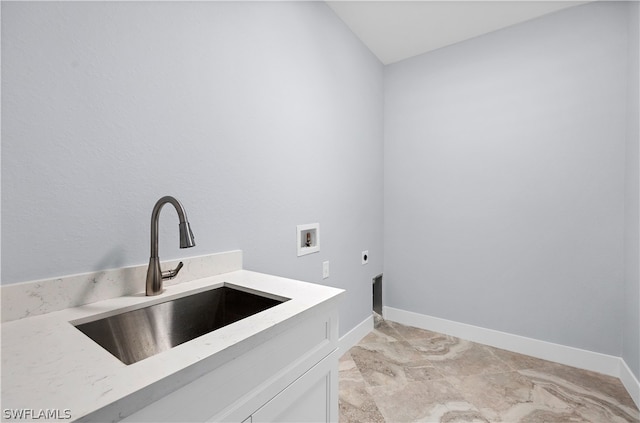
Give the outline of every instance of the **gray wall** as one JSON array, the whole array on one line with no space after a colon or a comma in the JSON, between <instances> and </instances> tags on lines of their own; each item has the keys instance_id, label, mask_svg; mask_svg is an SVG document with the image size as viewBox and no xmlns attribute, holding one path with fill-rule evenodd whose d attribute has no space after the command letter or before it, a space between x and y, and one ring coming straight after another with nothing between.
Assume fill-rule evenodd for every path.
<instances>
[{"instance_id":1,"label":"gray wall","mask_svg":"<svg viewBox=\"0 0 640 423\"><path fill-rule=\"evenodd\" d=\"M640 3L634 2L629 4L629 59L628 106L626 166L625 241L625 317L623 329L623 347L622 356L637 378L640 379L640 253L639 245L640 229L639 225L640 213L639 203L640 187L640 174L639 170L640 160L639 144L640 140L640 109L639 105L640 91Z\"/></svg>"},{"instance_id":2,"label":"gray wall","mask_svg":"<svg viewBox=\"0 0 640 423\"><path fill-rule=\"evenodd\" d=\"M149 219L154 202L163 195L174 195L185 205L198 245L190 250L178 250L177 216L168 208L161 213L160 259L168 259L242 248L248 269L340 287L349 290L341 309L342 334L371 314L371 278L382 271L382 159L383 67L323 2L128 2L2 3L2 284L146 263L149 255ZM320 222L321 252L296 258L295 225ZM330 260L330 279L321 280L323 260ZM362 267L359 253L368 248L370 263Z\"/></svg>"},{"instance_id":3,"label":"gray wall","mask_svg":"<svg viewBox=\"0 0 640 423\"><path fill-rule=\"evenodd\" d=\"M164 259L243 248L246 268L346 288L349 292L341 311L342 335L370 314L370 279L382 270L383 67L323 3L2 3L2 284L123 266L147 263L150 209L160 196L171 193L184 202L196 235L197 248L179 251L174 212L162 211L160 255ZM622 356L639 376L638 209L638 102L631 94L638 68L637 5L595 4L571 9L387 67L385 79L385 280L387 305L430 315ZM295 224L321 222L322 252L297 259L294 244ZM637 34L626 43L626 7L636 7L628 22ZM321 280L321 261L331 261L331 278ZM360 250L370 250L370 264L360 266Z\"/></svg>"},{"instance_id":4,"label":"gray wall","mask_svg":"<svg viewBox=\"0 0 640 423\"><path fill-rule=\"evenodd\" d=\"M624 184L627 59L627 9L625 4L600 3L580 6L385 67L385 258L386 305L414 312L608 354L621 355L622 344Z\"/></svg>"}]
</instances>

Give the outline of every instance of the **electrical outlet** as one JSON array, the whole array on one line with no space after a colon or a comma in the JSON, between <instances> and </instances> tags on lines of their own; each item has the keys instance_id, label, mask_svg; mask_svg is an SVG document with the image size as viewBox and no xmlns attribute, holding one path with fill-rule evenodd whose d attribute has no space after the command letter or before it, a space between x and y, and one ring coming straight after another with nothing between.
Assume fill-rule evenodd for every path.
<instances>
[{"instance_id":1,"label":"electrical outlet","mask_svg":"<svg viewBox=\"0 0 640 423\"><path fill-rule=\"evenodd\" d=\"M360 262L364 265L368 263L369 257L368 250L364 250L366 251L362 251L362 257L361 255L362 261Z\"/></svg>"},{"instance_id":2,"label":"electrical outlet","mask_svg":"<svg viewBox=\"0 0 640 423\"><path fill-rule=\"evenodd\" d=\"M323 279L325 279L329 277L329 261L324 261L322 264L323 275Z\"/></svg>"}]
</instances>

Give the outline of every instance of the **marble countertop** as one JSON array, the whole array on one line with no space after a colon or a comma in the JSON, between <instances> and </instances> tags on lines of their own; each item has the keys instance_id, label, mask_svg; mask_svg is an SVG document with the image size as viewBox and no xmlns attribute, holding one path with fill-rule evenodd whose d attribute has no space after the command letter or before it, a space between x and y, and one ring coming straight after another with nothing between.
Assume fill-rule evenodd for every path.
<instances>
[{"instance_id":1,"label":"marble countertop","mask_svg":"<svg viewBox=\"0 0 640 423\"><path fill-rule=\"evenodd\" d=\"M339 300L344 290L243 270L239 270L166 287L162 295L147 297L142 293L109 299L90 304L8 322L2 324L2 398L3 420L11 413L28 411L35 415L45 410L54 410L61 420L76 420L107 407L115 420L130 414L133 407L141 408L223 364L290 327L316 310ZM71 322L88 321L127 310L155 304L196 292L221 286L225 283L292 299L291 300L131 365L124 364L77 329Z\"/></svg>"}]
</instances>

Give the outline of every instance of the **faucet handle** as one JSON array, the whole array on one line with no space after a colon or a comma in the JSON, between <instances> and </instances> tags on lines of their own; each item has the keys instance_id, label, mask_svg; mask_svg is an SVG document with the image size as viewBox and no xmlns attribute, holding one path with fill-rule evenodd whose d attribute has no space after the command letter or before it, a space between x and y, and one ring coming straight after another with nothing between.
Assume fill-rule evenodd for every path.
<instances>
[{"instance_id":1,"label":"faucet handle","mask_svg":"<svg viewBox=\"0 0 640 423\"><path fill-rule=\"evenodd\" d=\"M177 276L177 275L183 266L183 262L181 260L175 269L164 271L162 271L162 279L164 280L168 279L172 279Z\"/></svg>"}]
</instances>

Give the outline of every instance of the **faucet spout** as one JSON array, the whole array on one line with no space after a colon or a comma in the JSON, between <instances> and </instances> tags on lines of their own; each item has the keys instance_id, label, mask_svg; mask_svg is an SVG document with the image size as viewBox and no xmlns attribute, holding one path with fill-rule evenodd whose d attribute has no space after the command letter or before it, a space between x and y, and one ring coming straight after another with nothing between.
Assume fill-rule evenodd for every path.
<instances>
[{"instance_id":1,"label":"faucet spout","mask_svg":"<svg viewBox=\"0 0 640 423\"><path fill-rule=\"evenodd\" d=\"M159 199L156 203L153 209L151 219L151 251L149 265L146 280L146 295L151 296L160 294L163 289L163 280L174 278L178 273L182 267L182 262L174 269L163 272L160 267L158 252L159 216L162 208L166 203L172 204L176 210L179 220L180 248L189 248L195 246L195 241L183 206L178 200L171 196L166 196Z\"/></svg>"}]
</instances>

